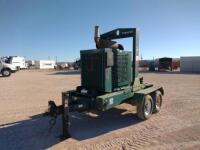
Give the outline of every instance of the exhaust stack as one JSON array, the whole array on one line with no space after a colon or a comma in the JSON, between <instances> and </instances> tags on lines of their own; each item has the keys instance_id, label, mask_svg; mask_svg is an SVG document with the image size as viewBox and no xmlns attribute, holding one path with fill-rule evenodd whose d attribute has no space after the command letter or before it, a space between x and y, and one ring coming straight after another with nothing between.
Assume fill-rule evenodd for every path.
<instances>
[{"instance_id":1,"label":"exhaust stack","mask_svg":"<svg viewBox=\"0 0 200 150\"><path fill-rule=\"evenodd\" d=\"M96 48L99 48L100 35L100 31L99 26L95 26L94 40L96 45Z\"/></svg>"},{"instance_id":2,"label":"exhaust stack","mask_svg":"<svg viewBox=\"0 0 200 150\"><path fill-rule=\"evenodd\" d=\"M104 39L100 38L100 31L99 26L95 26L94 39L96 46L97 49L102 48L110 48L115 49L124 50L124 49L123 45L119 44L116 43L118 42L112 41L112 40L108 38L109 39Z\"/></svg>"},{"instance_id":3,"label":"exhaust stack","mask_svg":"<svg viewBox=\"0 0 200 150\"><path fill-rule=\"evenodd\" d=\"M98 37L99 39L100 35L100 31L99 26L95 26L95 29L94 38L97 38Z\"/></svg>"}]
</instances>

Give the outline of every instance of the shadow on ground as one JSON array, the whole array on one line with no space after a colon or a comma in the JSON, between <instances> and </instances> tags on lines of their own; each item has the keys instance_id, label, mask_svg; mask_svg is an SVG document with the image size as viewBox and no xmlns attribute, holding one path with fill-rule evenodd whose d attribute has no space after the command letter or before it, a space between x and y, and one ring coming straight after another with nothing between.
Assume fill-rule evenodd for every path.
<instances>
[{"instance_id":1,"label":"shadow on ground","mask_svg":"<svg viewBox=\"0 0 200 150\"><path fill-rule=\"evenodd\" d=\"M123 113L128 111L121 109L114 108L104 112L100 112L97 117L93 117L86 115L82 113L81 114L77 113L71 114L70 120L71 120L70 132L72 137L73 138L79 140L83 140L95 137L109 132L115 130L139 123L141 120L136 117L136 114L130 113Z\"/></svg>"},{"instance_id":2,"label":"shadow on ground","mask_svg":"<svg viewBox=\"0 0 200 150\"><path fill-rule=\"evenodd\" d=\"M163 74L174 74L189 75L194 74L199 75L200 73L196 72L187 72L173 71L138 71L141 73L148 73ZM81 71L79 70L72 70L70 71L58 71L54 73L48 74L51 75L77 75L81 74Z\"/></svg>"},{"instance_id":3,"label":"shadow on ground","mask_svg":"<svg viewBox=\"0 0 200 150\"><path fill-rule=\"evenodd\" d=\"M200 73L192 72L186 72L174 71L170 72L172 71L138 71L141 73L149 73L162 74L175 74L188 75L194 74L199 75Z\"/></svg>"},{"instance_id":4,"label":"shadow on ground","mask_svg":"<svg viewBox=\"0 0 200 150\"><path fill-rule=\"evenodd\" d=\"M0 74L0 78L9 78L7 77L6 77Z\"/></svg>"},{"instance_id":5,"label":"shadow on ground","mask_svg":"<svg viewBox=\"0 0 200 150\"><path fill-rule=\"evenodd\" d=\"M0 125L0 144L1 150L14 149L26 150L27 149L46 149L60 142L59 136L62 134L61 117L57 118L57 123L52 130L50 134L48 130L50 125L48 124L49 118L45 117L41 115L37 115L31 117L27 120L5 124ZM87 115L83 113L70 113L70 123L71 121L70 131L72 138L79 140L89 139L107 133L111 131L129 126L141 122L133 113L129 113L123 114L124 110L114 108L108 111L99 113L99 116L95 116Z\"/></svg>"},{"instance_id":6,"label":"shadow on ground","mask_svg":"<svg viewBox=\"0 0 200 150\"><path fill-rule=\"evenodd\" d=\"M42 115L38 115L30 117L30 119L11 123L7 124L4 124L0 125L0 148L1 150L16 149L22 150L31 149L45 149L59 142L59 138L56 138L57 134L51 135L48 131L49 126L48 123L48 119L43 117Z\"/></svg>"},{"instance_id":7,"label":"shadow on ground","mask_svg":"<svg viewBox=\"0 0 200 150\"><path fill-rule=\"evenodd\" d=\"M58 71L54 73L48 74L51 75L76 75L80 74L80 70L73 70L69 71Z\"/></svg>"}]
</instances>

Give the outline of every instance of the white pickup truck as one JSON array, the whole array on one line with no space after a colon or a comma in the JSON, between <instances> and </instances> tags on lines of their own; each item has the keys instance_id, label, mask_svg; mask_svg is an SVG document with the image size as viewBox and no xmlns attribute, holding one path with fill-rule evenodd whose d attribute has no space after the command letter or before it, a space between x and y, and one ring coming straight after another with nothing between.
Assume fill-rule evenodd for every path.
<instances>
[{"instance_id":1,"label":"white pickup truck","mask_svg":"<svg viewBox=\"0 0 200 150\"><path fill-rule=\"evenodd\" d=\"M15 65L10 64L6 63L3 59L0 58L0 74L2 74L2 76L7 77L9 77L11 74L12 73L16 72L17 69Z\"/></svg>"}]
</instances>

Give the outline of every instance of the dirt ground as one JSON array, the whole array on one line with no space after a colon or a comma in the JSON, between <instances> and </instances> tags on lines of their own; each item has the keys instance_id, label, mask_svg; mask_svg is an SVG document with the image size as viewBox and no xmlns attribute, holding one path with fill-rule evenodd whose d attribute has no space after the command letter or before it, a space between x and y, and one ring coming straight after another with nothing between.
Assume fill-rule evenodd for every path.
<instances>
[{"instance_id":1,"label":"dirt ground","mask_svg":"<svg viewBox=\"0 0 200 150\"><path fill-rule=\"evenodd\" d=\"M57 123L50 133L49 130L48 118L41 115L47 107L48 100L55 100L57 104L61 104L61 92L69 90L74 88L80 84L80 74L76 72L35 71L30 69L29 71L20 71L7 78L0 77L0 83L1 87L0 94L0 150L15 149L25 150L28 149L89 149L91 150L96 149L116 149L114 150L123 149L143 149L147 150L155 149L159 150L174 149L188 150L195 149L200 149L200 75L196 74L164 73L140 73L144 78L145 82L152 83L163 86L165 91L162 109L160 113L152 116L148 121L140 121L136 116L135 111L135 107L127 105L121 106L102 113L98 116L87 114L72 113L70 116L71 124L70 130L72 138L62 141L58 140L61 133L61 118L57 118Z\"/></svg>"}]
</instances>

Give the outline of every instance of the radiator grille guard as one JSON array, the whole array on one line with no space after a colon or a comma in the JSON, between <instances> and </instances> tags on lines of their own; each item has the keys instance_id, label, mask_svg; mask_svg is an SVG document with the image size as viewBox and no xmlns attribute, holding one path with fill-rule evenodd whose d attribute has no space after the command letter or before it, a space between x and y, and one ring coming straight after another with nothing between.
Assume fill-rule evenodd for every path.
<instances>
[{"instance_id":1,"label":"radiator grille guard","mask_svg":"<svg viewBox=\"0 0 200 150\"><path fill-rule=\"evenodd\" d=\"M103 58L102 53L93 53L89 54L90 53L86 54L82 54L81 57L81 72L82 86L83 86L90 89L95 89L102 90L103 86L102 84L103 78L103 64L102 60Z\"/></svg>"},{"instance_id":2,"label":"radiator grille guard","mask_svg":"<svg viewBox=\"0 0 200 150\"><path fill-rule=\"evenodd\" d=\"M113 69L113 87L116 88L127 85L131 83L131 76L132 78L131 71L131 52L115 52L115 58L114 56L115 61Z\"/></svg>"},{"instance_id":3,"label":"radiator grille guard","mask_svg":"<svg viewBox=\"0 0 200 150\"><path fill-rule=\"evenodd\" d=\"M125 51L119 52L120 51L110 49L110 51L103 49L98 49L96 50L90 50L82 51L81 54L81 80L82 86L86 88L87 89L94 89L98 91L107 92L112 92L113 90L114 89L119 88L123 86L130 85L132 80L131 59L132 53L130 52ZM107 65L111 63L109 62L108 64L107 56L108 52L113 52L114 56L114 64L112 65Z\"/></svg>"}]
</instances>

